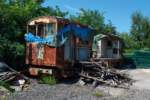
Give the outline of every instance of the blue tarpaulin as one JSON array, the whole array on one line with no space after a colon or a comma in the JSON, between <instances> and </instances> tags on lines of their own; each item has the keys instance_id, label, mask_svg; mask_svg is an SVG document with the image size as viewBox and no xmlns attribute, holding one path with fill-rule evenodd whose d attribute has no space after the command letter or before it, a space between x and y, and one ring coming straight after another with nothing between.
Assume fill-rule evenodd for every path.
<instances>
[{"instance_id":1,"label":"blue tarpaulin","mask_svg":"<svg viewBox=\"0 0 150 100\"><path fill-rule=\"evenodd\" d=\"M53 46L56 46L56 41L54 41L54 38L57 37L61 37L62 38L58 38L62 40L59 40L60 45L63 45L67 39L67 37L65 37L65 33L69 32L68 33L71 31L71 33L72 33L76 36L80 38L80 39L84 41L88 41L90 32L91 32L91 29L87 28L83 27L85 28L78 26L80 25L70 24L66 26L61 29L60 30L57 35L56 37L56 33L55 35L50 35L45 38L42 38L38 36L35 36L31 33L29 33L25 34L25 40L28 42L35 42L39 43L46 44ZM57 45L59 45L58 43Z\"/></svg>"},{"instance_id":2,"label":"blue tarpaulin","mask_svg":"<svg viewBox=\"0 0 150 100\"><path fill-rule=\"evenodd\" d=\"M42 38L38 36L34 36L32 33L29 33L25 34L25 40L28 42L35 42L43 44L49 44L53 45L54 41L54 35L50 35L45 38Z\"/></svg>"},{"instance_id":3,"label":"blue tarpaulin","mask_svg":"<svg viewBox=\"0 0 150 100\"><path fill-rule=\"evenodd\" d=\"M70 24L61 29L58 33L59 36L60 34L63 38L64 34L65 33L71 31L74 35L78 37L82 40L84 41L88 41L90 32L92 31L90 30L92 29L88 28L83 27L85 28L78 26L80 25Z\"/></svg>"},{"instance_id":4,"label":"blue tarpaulin","mask_svg":"<svg viewBox=\"0 0 150 100\"><path fill-rule=\"evenodd\" d=\"M84 28L77 26L79 25L72 25L72 30L73 30L75 35L85 41L88 41L89 39L89 35L91 31L92 30L88 28Z\"/></svg>"}]
</instances>

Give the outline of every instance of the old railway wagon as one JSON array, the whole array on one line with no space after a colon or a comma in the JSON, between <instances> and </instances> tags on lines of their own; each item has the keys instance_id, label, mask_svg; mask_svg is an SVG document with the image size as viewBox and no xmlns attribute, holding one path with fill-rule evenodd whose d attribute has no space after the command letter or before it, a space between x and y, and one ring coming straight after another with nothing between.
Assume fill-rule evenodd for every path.
<instances>
[{"instance_id":1,"label":"old railway wagon","mask_svg":"<svg viewBox=\"0 0 150 100\"><path fill-rule=\"evenodd\" d=\"M25 34L26 46L26 62L29 66L29 71L31 75L37 75L40 73L38 72L59 76L66 77L70 75L73 68L73 66L76 62L89 60L90 56L91 56L90 52L92 47L92 39L91 32L92 32L90 28L81 24L69 21L69 20L57 17L47 16L41 16L43 17L38 17L33 19L28 22L27 27L27 33Z\"/></svg>"}]
</instances>

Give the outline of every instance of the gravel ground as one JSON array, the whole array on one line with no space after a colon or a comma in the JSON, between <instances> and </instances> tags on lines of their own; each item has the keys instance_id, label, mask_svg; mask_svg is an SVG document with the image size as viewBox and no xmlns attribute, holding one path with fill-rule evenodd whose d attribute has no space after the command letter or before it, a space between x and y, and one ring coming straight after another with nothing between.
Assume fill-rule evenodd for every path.
<instances>
[{"instance_id":1,"label":"gravel ground","mask_svg":"<svg viewBox=\"0 0 150 100\"><path fill-rule=\"evenodd\" d=\"M149 72L145 72L142 70L133 70L127 73L131 73L131 76L133 76L133 79L137 80L130 89L125 89L115 88L104 86L98 86L98 87L94 89L91 85L80 86L78 82L68 83L66 82L51 86L50 85L38 84L36 80L31 80L31 83L28 90L20 92L16 92L9 94L7 93L9 92L4 92L0 90L0 100L150 100L150 86L149 88L150 81L146 81L149 80L150 80L149 74L150 76L150 69ZM98 91L98 93L102 94L102 96L97 96L93 94L97 93L95 92Z\"/></svg>"},{"instance_id":2,"label":"gravel ground","mask_svg":"<svg viewBox=\"0 0 150 100\"><path fill-rule=\"evenodd\" d=\"M146 90L130 89L129 90L116 88L107 87L99 86L99 87L94 89L90 86L81 86L75 83L76 84L66 84L60 83L62 84L59 84L52 86L41 84L33 84L31 85L29 90L25 91L12 93L1 99L0 100L150 100L150 90ZM99 97L94 95L95 91L97 91L103 95ZM108 92L105 91L107 90ZM117 92L117 96L116 94Z\"/></svg>"},{"instance_id":3,"label":"gravel ground","mask_svg":"<svg viewBox=\"0 0 150 100\"><path fill-rule=\"evenodd\" d=\"M128 90L128 91L126 91L124 94L121 95L116 97L112 97L109 99L108 100L150 100L150 91L149 90L137 90L136 88L135 90ZM107 99L106 99L107 100Z\"/></svg>"},{"instance_id":4,"label":"gravel ground","mask_svg":"<svg viewBox=\"0 0 150 100\"><path fill-rule=\"evenodd\" d=\"M29 89L29 90L21 92L16 92L12 94L11 93L8 97L8 100L99 100L99 98L93 95L93 94L95 90L87 86L81 86L77 84L66 84L63 83L59 84L52 86L41 84L33 84L29 87L33 87Z\"/></svg>"}]
</instances>

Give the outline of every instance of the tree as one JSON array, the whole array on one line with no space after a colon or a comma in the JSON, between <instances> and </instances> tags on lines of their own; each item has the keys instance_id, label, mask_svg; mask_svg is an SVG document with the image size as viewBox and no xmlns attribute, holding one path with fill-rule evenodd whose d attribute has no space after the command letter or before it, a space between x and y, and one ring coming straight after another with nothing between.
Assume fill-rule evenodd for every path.
<instances>
[{"instance_id":1,"label":"tree","mask_svg":"<svg viewBox=\"0 0 150 100\"><path fill-rule=\"evenodd\" d=\"M112 34L116 35L117 33L115 25L114 27L111 21L109 19L109 23L104 25L103 32L103 33Z\"/></svg>"},{"instance_id":2,"label":"tree","mask_svg":"<svg viewBox=\"0 0 150 100\"><path fill-rule=\"evenodd\" d=\"M149 39L150 41L149 37L150 39L149 33L150 35L150 21L148 17L144 16L143 16L141 12L135 12L134 14L133 12L132 19L132 24L131 29L130 31L133 38L133 40L137 42L136 47L139 48L150 48L150 46Z\"/></svg>"},{"instance_id":3,"label":"tree","mask_svg":"<svg viewBox=\"0 0 150 100\"><path fill-rule=\"evenodd\" d=\"M103 13L101 13L97 10L88 10L90 9L84 10L86 9L81 8L79 14L78 12L77 16L71 16L70 19L76 22L79 22L83 24L83 25L87 25L93 29L98 30L104 26L104 18Z\"/></svg>"},{"instance_id":4,"label":"tree","mask_svg":"<svg viewBox=\"0 0 150 100\"><path fill-rule=\"evenodd\" d=\"M95 34L104 33L115 34L117 33L115 25L114 27L112 23L109 19L109 23L107 24L105 24L104 20L104 16L103 14L105 13L102 13L97 10L92 10L86 9L88 10L81 8L79 13L77 13L77 16L71 16L70 19L76 22L79 22L83 24L83 25L87 25L91 27L92 29L97 30L97 33Z\"/></svg>"},{"instance_id":5,"label":"tree","mask_svg":"<svg viewBox=\"0 0 150 100\"><path fill-rule=\"evenodd\" d=\"M124 48L126 49L130 49L134 48L134 45L135 43L132 38L130 34L125 32L121 33L120 32L119 36L122 40L123 38L124 44Z\"/></svg>"}]
</instances>

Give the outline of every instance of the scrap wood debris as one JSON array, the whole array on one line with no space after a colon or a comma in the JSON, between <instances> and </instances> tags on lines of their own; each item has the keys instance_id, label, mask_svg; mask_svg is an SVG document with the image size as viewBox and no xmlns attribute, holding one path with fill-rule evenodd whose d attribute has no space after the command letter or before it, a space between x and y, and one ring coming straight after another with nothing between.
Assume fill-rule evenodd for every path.
<instances>
[{"instance_id":1,"label":"scrap wood debris","mask_svg":"<svg viewBox=\"0 0 150 100\"><path fill-rule=\"evenodd\" d=\"M0 73L0 81L3 82L7 82L11 84L15 81L16 85L21 86L21 88L25 87L23 86L27 84L24 83L29 83L29 78L17 71L12 68L6 64L4 63L0 63L3 64L4 67L8 69L7 71L4 71Z\"/></svg>"},{"instance_id":2,"label":"scrap wood debris","mask_svg":"<svg viewBox=\"0 0 150 100\"><path fill-rule=\"evenodd\" d=\"M93 62L81 62L82 66L82 67L81 73L78 74L80 75L82 79L85 83L89 81L86 80L92 80L99 83L104 83L102 84L107 85L115 87L126 88L130 88L128 87L132 84L133 80L129 77L130 76L124 73L122 73L118 70L113 68L103 67L101 63L92 61Z\"/></svg>"},{"instance_id":3,"label":"scrap wood debris","mask_svg":"<svg viewBox=\"0 0 150 100\"><path fill-rule=\"evenodd\" d=\"M15 70L9 66L7 64L3 63L4 65L2 66L5 66L8 70L0 73L0 80L5 81L10 81L17 77L19 77L19 76L26 80L29 80L29 78L19 72Z\"/></svg>"},{"instance_id":4,"label":"scrap wood debris","mask_svg":"<svg viewBox=\"0 0 150 100\"><path fill-rule=\"evenodd\" d=\"M2 72L4 73L0 73L0 80L3 81L7 82L13 80L15 77L16 79L17 74L14 72Z\"/></svg>"}]
</instances>

